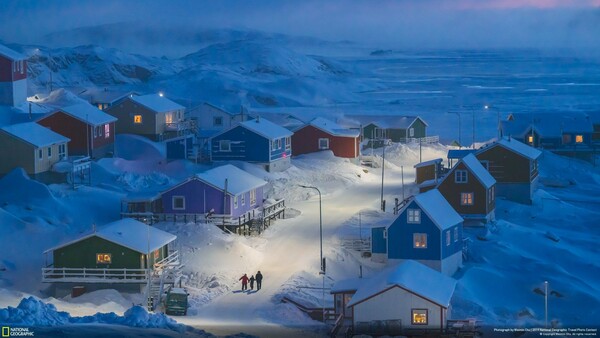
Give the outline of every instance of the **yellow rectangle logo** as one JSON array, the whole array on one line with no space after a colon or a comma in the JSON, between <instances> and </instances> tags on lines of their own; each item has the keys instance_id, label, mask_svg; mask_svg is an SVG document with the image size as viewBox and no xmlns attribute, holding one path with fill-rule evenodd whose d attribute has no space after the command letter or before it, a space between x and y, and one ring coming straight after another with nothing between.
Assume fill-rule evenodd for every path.
<instances>
[{"instance_id":1,"label":"yellow rectangle logo","mask_svg":"<svg viewBox=\"0 0 600 338\"><path fill-rule=\"evenodd\" d=\"M9 337L10 335L10 327L2 327L2 337Z\"/></svg>"}]
</instances>

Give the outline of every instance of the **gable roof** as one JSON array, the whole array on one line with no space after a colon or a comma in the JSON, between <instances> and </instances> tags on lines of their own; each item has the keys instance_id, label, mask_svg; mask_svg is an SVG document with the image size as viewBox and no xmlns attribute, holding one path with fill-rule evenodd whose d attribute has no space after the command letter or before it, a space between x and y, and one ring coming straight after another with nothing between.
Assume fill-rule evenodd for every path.
<instances>
[{"instance_id":1,"label":"gable roof","mask_svg":"<svg viewBox=\"0 0 600 338\"><path fill-rule=\"evenodd\" d=\"M327 133L333 136L346 137L351 137L355 138L360 136L360 130L355 130L344 128L338 124L334 122L321 117L316 117L307 124L307 125L299 127L297 130L301 129L308 125L310 125Z\"/></svg>"},{"instance_id":2,"label":"gable roof","mask_svg":"<svg viewBox=\"0 0 600 338\"><path fill-rule=\"evenodd\" d=\"M355 306L365 301L394 287L400 287L445 308L448 308L457 283L456 280L413 260L407 260L397 266L385 269L372 277L365 280L358 289L356 293L351 299L347 306Z\"/></svg>"},{"instance_id":3,"label":"gable roof","mask_svg":"<svg viewBox=\"0 0 600 338\"><path fill-rule=\"evenodd\" d=\"M530 160L534 160L538 158L542 153L541 151L514 139L514 138L503 137L500 141L496 141L488 144L482 147L478 150L476 154L484 152L496 146L500 146L505 148L522 156Z\"/></svg>"},{"instance_id":4,"label":"gable roof","mask_svg":"<svg viewBox=\"0 0 600 338\"><path fill-rule=\"evenodd\" d=\"M100 110L94 106L90 104L86 103L82 103L59 108L57 111L50 113L47 117L59 111L61 111L87 124L91 125L96 126L113 122L117 121L116 118Z\"/></svg>"},{"instance_id":5,"label":"gable roof","mask_svg":"<svg viewBox=\"0 0 600 338\"><path fill-rule=\"evenodd\" d=\"M240 122L239 125L264 137L271 140L291 136L293 133L287 129L278 125L277 125L270 121L263 118L257 118L257 119ZM236 127L234 126L232 129Z\"/></svg>"},{"instance_id":6,"label":"gable roof","mask_svg":"<svg viewBox=\"0 0 600 338\"><path fill-rule=\"evenodd\" d=\"M104 225L95 232L90 233L84 236L44 251L46 252L53 251L94 236L107 240L140 253L147 253L148 249L152 251L156 250L173 241L178 237L172 234L130 218L125 218L120 220Z\"/></svg>"},{"instance_id":7,"label":"gable roof","mask_svg":"<svg viewBox=\"0 0 600 338\"><path fill-rule=\"evenodd\" d=\"M227 190L230 194L237 195L263 186L267 184L267 182L253 175L230 164L217 167L196 175L200 179L224 191L225 187L225 179L227 179Z\"/></svg>"},{"instance_id":8,"label":"gable roof","mask_svg":"<svg viewBox=\"0 0 600 338\"><path fill-rule=\"evenodd\" d=\"M1 55L13 61L24 60L27 58L23 55L1 44L0 45L0 55Z\"/></svg>"},{"instance_id":9,"label":"gable roof","mask_svg":"<svg viewBox=\"0 0 600 338\"><path fill-rule=\"evenodd\" d=\"M414 201L437 226L441 230L445 230L464 221L462 217L457 213L437 189L433 189L426 192L414 196ZM405 207L398 214L402 215L404 211L409 207L410 203L407 203Z\"/></svg>"},{"instance_id":10,"label":"gable roof","mask_svg":"<svg viewBox=\"0 0 600 338\"><path fill-rule=\"evenodd\" d=\"M263 186L267 184L267 182L253 175L230 164L220 166L195 175L168 189L163 191L163 194L189 182L192 180L200 180L222 191L225 191L225 181L227 178L227 192L231 195L237 195Z\"/></svg>"},{"instance_id":11,"label":"gable roof","mask_svg":"<svg viewBox=\"0 0 600 338\"><path fill-rule=\"evenodd\" d=\"M418 164L414 165L414 168L418 168L431 165L437 164L439 165L443 160L442 158L438 158L436 159L435 159L423 162L417 163Z\"/></svg>"},{"instance_id":12,"label":"gable roof","mask_svg":"<svg viewBox=\"0 0 600 338\"><path fill-rule=\"evenodd\" d=\"M330 293L331 293L354 292L358 290L359 287L363 284L366 279L362 278L349 278L351 279L346 279L338 281L335 282L331 288Z\"/></svg>"},{"instance_id":13,"label":"gable roof","mask_svg":"<svg viewBox=\"0 0 600 338\"><path fill-rule=\"evenodd\" d=\"M149 95L134 96L129 98L133 101L144 106L153 111L157 113L167 112L169 111L186 109L183 106L165 97L158 94L147 94Z\"/></svg>"},{"instance_id":14,"label":"gable roof","mask_svg":"<svg viewBox=\"0 0 600 338\"><path fill-rule=\"evenodd\" d=\"M491 175L483 166L475 156L475 155L471 153L461 159L459 163L463 163L476 177L485 187L487 189L494 185L496 181ZM451 177L450 173L445 177Z\"/></svg>"},{"instance_id":15,"label":"gable roof","mask_svg":"<svg viewBox=\"0 0 600 338\"><path fill-rule=\"evenodd\" d=\"M76 95L81 98L91 103L113 103L127 97L131 97L137 95L134 91L122 91L108 90L88 89L81 93Z\"/></svg>"},{"instance_id":16,"label":"gable roof","mask_svg":"<svg viewBox=\"0 0 600 338\"><path fill-rule=\"evenodd\" d=\"M408 129L417 119L421 121L425 126L429 126L423 119L418 116L387 115L355 115L351 116L347 116L347 119L353 119L358 121L364 126L371 124L373 124L381 128L390 129Z\"/></svg>"},{"instance_id":17,"label":"gable roof","mask_svg":"<svg viewBox=\"0 0 600 338\"><path fill-rule=\"evenodd\" d=\"M25 122L2 127L1 130L7 133L38 148L44 147L56 144L65 143L69 142L70 139L59 134L34 122Z\"/></svg>"}]
</instances>

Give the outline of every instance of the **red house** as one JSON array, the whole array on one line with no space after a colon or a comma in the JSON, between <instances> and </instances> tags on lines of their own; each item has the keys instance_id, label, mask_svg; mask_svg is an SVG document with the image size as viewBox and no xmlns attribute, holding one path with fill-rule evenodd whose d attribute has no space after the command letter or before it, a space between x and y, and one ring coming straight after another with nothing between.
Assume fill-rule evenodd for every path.
<instances>
[{"instance_id":1,"label":"red house","mask_svg":"<svg viewBox=\"0 0 600 338\"><path fill-rule=\"evenodd\" d=\"M39 119L37 123L50 129L70 139L69 148L70 155L88 155L94 158L98 158L106 156L114 151L115 127L116 118L106 113L87 103L83 103L60 108Z\"/></svg>"},{"instance_id":2,"label":"red house","mask_svg":"<svg viewBox=\"0 0 600 338\"><path fill-rule=\"evenodd\" d=\"M307 124L302 126L295 130L292 136L292 147L294 150L294 155L306 154L323 150L332 150L334 155L338 157L356 159L359 155L360 147L359 131L346 129L343 128L334 122L320 117L317 117Z\"/></svg>"},{"instance_id":3,"label":"red house","mask_svg":"<svg viewBox=\"0 0 600 338\"><path fill-rule=\"evenodd\" d=\"M496 181L473 154L469 154L461 159L444 177L437 187L440 192L448 202L457 212L461 216L465 219L465 225L469 220L480 221L489 221L494 219L495 209L496 185Z\"/></svg>"},{"instance_id":4,"label":"red house","mask_svg":"<svg viewBox=\"0 0 600 338\"><path fill-rule=\"evenodd\" d=\"M27 63L26 58L22 55L0 44L0 105L17 106L27 101Z\"/></svg>"}]
</instances>

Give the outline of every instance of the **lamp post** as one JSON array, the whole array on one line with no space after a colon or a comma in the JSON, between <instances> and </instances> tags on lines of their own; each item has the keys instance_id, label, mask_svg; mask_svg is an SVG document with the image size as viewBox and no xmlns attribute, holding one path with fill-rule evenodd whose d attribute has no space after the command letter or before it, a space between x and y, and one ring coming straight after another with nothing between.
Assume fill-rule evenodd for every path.
<instances>
[{"instance_id":1,"label":"lamp post","mask_svg":"<svg viewBox=\"0 0 600 338\"><path fill-rule=\"evenodd\" d=\"M459 138L458 140L459 144L459 148L463 147L462 146L461 133L461 116L460 112L451 111L447 113L456 114L458 117L458 134Z\"/></svg>"},{"instance_id":2,"label":"lamp post","mask_svg":"<svg viewBox=\"0 0 600 338\"><path fill-rule=\"evenodd\" d=\"M544 281L545 291L544 293L545 297L545 328L548 328L548 281Z\"/></svg>"},{"instance_id":3,"label":"lamp post","mask_svg":"<svg viewBox=\"0 0 600 338\"><path fill-rule=\"evenodd\" d=\"M320 270L319 274L323 275L322 296L322 308L323 322L325 322L325 269L323 257L323 240L322 217L322 196L320 191L317 187L304 185L299 185L300 187L308 189L313 189L317 191L319 195L319 219L320 241Z\"/></svg>"},{"instance_id":4,"label":"lamp post","mask_svg":"<svg viewBox=\"0 0 600 338\"><path fill-rule=\"evenodd\" d=\"M487 110L492 109L496 110L497 114L497 137L499 141L501 137L500 132L500 112L496 107L489 105L485 105L484 108L485 109Z\"/></svg>"},{"instance_id":5,"label":"lamp post","mask_svg":"<svg viewBox=\"0 0 600 338\"><path fill-rule=\"evenodd\" d=\"M470 107L470 109L472 113L472 148L475 149L475 112L474 108Z\"/></svg>"}]
</instances>

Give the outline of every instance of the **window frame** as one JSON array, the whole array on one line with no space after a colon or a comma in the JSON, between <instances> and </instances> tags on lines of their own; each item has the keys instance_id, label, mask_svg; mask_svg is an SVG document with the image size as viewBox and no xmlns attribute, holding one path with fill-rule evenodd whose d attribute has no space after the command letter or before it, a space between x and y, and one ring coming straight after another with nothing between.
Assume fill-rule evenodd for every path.
<instances>
[{"instance_id":1,"label":"window frame","mask_svg":"<svg viewBox=\"0 0 600 338\"><path fill-rule=\"evenodd\" d=\"M455 183L464 184L468 183L468 171L466 170L456 170L454 174L455 178ZM459 181L459 176L463 176L464 173L464 177L460 177L460 179ZM462 175L459 175L460 174Z\"/></svg>"},{"instance_id":2,"label":"window frame","mask_svg":"<svg viewBox=\"0 0 600 338\"><path fill-rule=\"evenodd\" d=\"M104 134L105 138L110 138L110 124L105 124L104 127Z\"/></svg>"},{"instance_id":3,"label":"window frame","mask_svg":"<svg viewBox=\"0 0 600 338\"><path fill-rule=\"evenodd\" d=\"M410 224L421 224L421 210L419 209L407 209L407 223Z\"/></svg>"},{"instance_id":4,"label":"window frame","mask_svg":"<svg viewBox=\"0 0 600 338\"><path fill-rule=\"evenodd\" d=\"M256 204L256 189L252 189L251 191L250 189L250 205L252 206Z\"/></svg>"},{"instance_id":5,"label":"window frame","mask_svg":"<svg viewBox=\"0 0 600 338\"><path fill-rule=\"evenodd\" d=\"M173 195L172 198L172 209L175 210L186 210L186 200L185 196L181 195ZM176 199L180 199L182 202L182 207L177 207L176 204Z\"/></svg>"},{"instance_id":6,"label":"window frame","mask_svg":"<svg viewBox=\"0 0 600 338\"><path fill-rule=\"evenodd\" d=\"M143 115L141 114L135 114L133 117L133 119L134 125L138 125L143 124Z\"/></svg>"},{"instance_id":7,"label":"window frame","mask_svg":"<svg viewBox=\"0 0 600 338\"><path fill-rule=\"evenodd\" d=\"M409 137L412 137L410 138L414 137L414 128L410 127L412 128L409 128Z\"/></svg>"},{"instance_id":8,"label":"window frame","mask_svg":"<svg viewBox=\"0 0 600 338\"><path fill-rule=\"evenodd\" d=\"M223 117L221 116L213 116L213 126L216 127L222 127L224 123L223 122ZM219 121L219 123L216 122Z\"/></svg>"},{"instance_id":9,"label":"window frame","mask_svg":"<svg viewBox=\"0 0 600 338\"><path fill-rule=\"evenodd\" d=\"M38 160L43 160L43 150L44 149L40 148L38 150Z\"/></svg>"},{"instance_id":10,"label":"window frame","mask_svg":"<svg viewBox=\"0 0 600 338\"><path fill-rule=\"evenodd\" d=\"M52 146L49 146L47 149L47 153L48 159L52 158Z\"/></svg>"},{"instance_id":11,"label":"window frame","mask_svg":"<svg viewBox=\"0 0 600 338\"><path fill-rule=\"evenodd\" d=\"M427 233L413 233L413 248L416 249L427 249L428 245L428 237ZM421 243L418 246L417 243Z\"/></svg>"},{"instance_id":12,"label":"window frame","mask_svg":"<svg viewBox=\"0 0 600 338\"><path fill-rule=\"evenodd\" d=\"M245 193L243 193L239 196L241 196L241 205L244 206L245 206Z\"/></svg>"},{"instance_id":13,"label":"window frame","mask_svg":"<svg viewBox=\"0 0 600 338\"><path fill-rule=\"evenodd\" d=\"M219 140L219 151L222 152L231 152L231 140ZM227 148L224 148L225 143L227 146Z\"/></svg>"},{"instance_id":14,"label":"window frame","mask_svg":"<svg viewBox=\"0 0 600 338\"><path fill-rule=\"evenodd\" d=\"M66 144L63 143L58 145L58 154L60 159L64 158L66 155Z\"/></svg>"},{"instance_id":15,"label":"window frame","mask_svg":"<svg viewBox=\"0 0 600 338\"><path fill-rule=\"evenodd\" d=\"M96 264L105 264L107 265L112 264L112 254L110 253L96 253ZM105 259L108 257L108 260Z\"/></svg>"},{"instance_id":16,"label":"window frame","mask_svg":"<svg viewBox=\"0 0 600 338\"><path fill-rule=\"evenodd\" d=\"M319 150L326 150L330 149L330 145L329 138L319 138L318 141L318 146ZM327 142L326 143L326 145L324 148L321 143L323 141Z\"/></svg>"},{"instance_id":17,"label":"window frame","mask_svg":"<svg viewBox=\"0 0 600 338\"><path fill-rule=\"evenodd\" d=\"M452 231L448 230L446 232L446 246L450 246L451 242L452 242L451 239L451 232Z\"/></svg>"},{"instance_id":18,"label":"window frame","mask_svg":"<svg viewBox=\"0 0 600 338\"><path fill-rule=\"evenodd\" d=\"M236 194L233 198L233 201L234 209L237 209L238 207L238 197Z\"/></svg>"},{"instance_id":19,"label":"window frame","mask_svg":"<svg viewBox=\"0 0 600 338\"><path fill-rule=\"evenodd\" d=\"M411 308L411 325L428 325L428 309L422 308ZM418 313L414 313L417 311L424 311L425 321L424 323L418 322L415 321L415 314L420 314Z\"/></svg>"},{"instance_id":20,"label":"window frame","mask_svg":"<svg viewBox=\"0 0 600 338\"><path fill-rule=\"evenodd\" d=\"M584 139L582 134L576 134L575 137L575 142L576 144L580 144L583 143Z\"/></svg>"},{"instance_id":21,"label":"window frame","mask_svg":"<svg viewBox=\"0 0 600 338\"><path fill-rule=\"evenodd\" d=\"M458 226L454 228L454 242L458 242L459 232Z\"/></svg>"},{"instance_id":22,"label":"window frame","mask_svg":"<svg viewBox=\"0 0 600 338\"><path fill-rule=\"evenodd\" d=\"M474 192L461 192L460 199L460 205L463 206L474 206L475 204ZM468 197L470 196L470 202L472 203L468 203L469 199L467 198L467 202L463 202L465 201L464 197Z\"/></svg>"}]
</instances>

